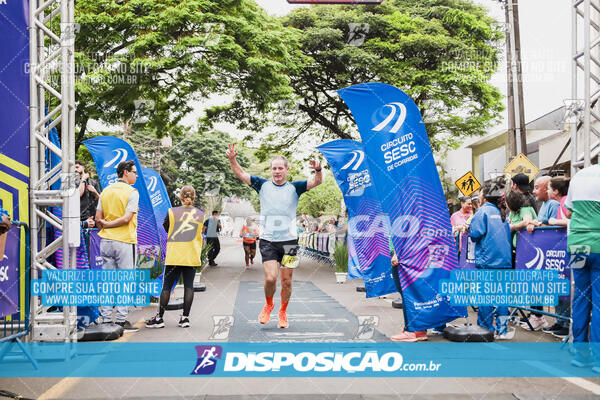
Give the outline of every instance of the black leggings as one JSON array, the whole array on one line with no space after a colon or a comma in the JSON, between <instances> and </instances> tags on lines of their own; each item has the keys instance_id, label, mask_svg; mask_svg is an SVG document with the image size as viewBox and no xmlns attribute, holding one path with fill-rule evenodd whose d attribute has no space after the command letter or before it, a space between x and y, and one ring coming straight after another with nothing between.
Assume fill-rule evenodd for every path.
<instances>
[{"instance_id":1,"label":"black leggings","mask_svg":"<svg viewBox=\"0 0 600 400\"><path fill-rule=\"evenodd\" d=\"M194 295L194 290L193 285L196 268L189 266L180 266L168 265L165 267L163 289L160 296L160 301L159 314L162 318L164 314L165 308L168 304L172 287L178 280L181 274L183 275L184 287L184 302L183 315L187 317L189 315Z\"/></svg>"}]
</instances>

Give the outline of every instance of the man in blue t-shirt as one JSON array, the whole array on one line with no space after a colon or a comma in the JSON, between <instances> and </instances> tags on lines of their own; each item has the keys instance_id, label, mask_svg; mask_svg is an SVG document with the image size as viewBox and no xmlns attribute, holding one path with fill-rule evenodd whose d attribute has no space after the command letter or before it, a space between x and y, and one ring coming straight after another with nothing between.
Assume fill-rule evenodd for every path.
<instances>
[{"instance_id":1,"label":"man in blue t-shirt","mask_svg":"<svg viewBox=\"0 0 600 400\"><path fill-rule=\"evenodd\" d=\"M321 184L322 180L321 166L318 160L310 160L310 168L315 170L315 175L308 180L290 182L286 180L289 169L287 159L282 156L275 156L271 161L271 180L251 175L244 171L237 161L236 156L235 144L230 144L226 154L232 170L237 178L250 185L258 192L260 201L260 241L259 246L265 271L265 282L264 287L266 303L258 318L260 324L266 324L270 319L270 314L274 307L273 297L276 290L278 271L281 267L281 304L278 327L286 329L289 325L286 312L292 289L292 276L293 270L297 265L296 255L298 243L296 213L299 198L301 194Z\"/></svg>"},{"instance_id":2,"label":"man in blue t-shirt","mask_svg":"<svg viewBox=\"0 0 600 400\"><path fill-rule=\"evenodd\" d=\"M548 193L548 188L551 178L550 176L543 176L536 179L533 193L538 201L542 202L541 206L537 215L537 219L532 221L527 225L527 230L532 233L535 227L544 226L548 226L550 218L557 218L557 215L560 204L558 201L549 198Z\"/></svg>"}]
</instances>

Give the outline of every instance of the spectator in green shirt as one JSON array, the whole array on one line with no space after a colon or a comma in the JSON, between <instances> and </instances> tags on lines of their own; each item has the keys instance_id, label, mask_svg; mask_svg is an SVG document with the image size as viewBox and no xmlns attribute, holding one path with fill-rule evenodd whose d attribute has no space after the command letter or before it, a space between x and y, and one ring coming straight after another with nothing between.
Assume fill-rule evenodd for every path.
<instances>
[{"instance_id":1,"label":"spectator in green shirt","mask_svg":"<svg viewBox=\"0 0 600 400\"><path fill-rule=\"evenodd\" d=\"M535 210L532 206L525 206L525 199L523 194L512 189L506 196L506 203L510 211L509 216L509 220L511 231L513 234L512 242L513 248L516 248L517 240L517 232L527 227L529 223L537 218Z\"/></svg>"}]
</instances>

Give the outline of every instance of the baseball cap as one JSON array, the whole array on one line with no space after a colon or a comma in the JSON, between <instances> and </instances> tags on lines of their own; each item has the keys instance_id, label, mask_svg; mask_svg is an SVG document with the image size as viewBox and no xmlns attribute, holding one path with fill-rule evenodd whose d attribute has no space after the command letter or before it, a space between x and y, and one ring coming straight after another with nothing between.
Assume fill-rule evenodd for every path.
<instances>
[{"instance_id":1,"label":"baseball cap","mask_svg":"<svg viewBox=\"0 0 600 400\"><path fill-rule=\"evenodd\" d=\"M529 177L525 174L521 173L519 173L512 177L512 182L517 185L518 189L522 191L527 192L531 190Z\"/></svg>"}]
</instances>

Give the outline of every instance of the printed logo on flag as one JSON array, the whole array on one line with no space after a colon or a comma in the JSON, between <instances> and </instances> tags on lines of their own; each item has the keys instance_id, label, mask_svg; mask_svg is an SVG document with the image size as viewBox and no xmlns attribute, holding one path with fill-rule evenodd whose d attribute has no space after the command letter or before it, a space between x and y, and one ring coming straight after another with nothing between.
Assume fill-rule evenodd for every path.
<instances>
[{"instance_id":1,"label":"printed logo on flag","mask_svg":"<svg viewBox=\"0 0 600 400\"><path fill-rule=\"evenodd\" d=\"M349 168L355 171L358 169L358 168L362 163L364 159L365 155L364 151L359 150L355 150L351 152L353 156L351 160L343 166L342 165L341 170L344 170Z\"/></svg>"},{"instance_id":2,"label":"printed logo on flag","mask_svg":"<svg viewBox=\"0 0 600 400\"><path fill-rule=\"evenodd\" d=\"M213 374L216 368L217 362L222 356L222 346L210 346L204 345L202 346L195 346L198 355L198 359L196 365L194 369L191 373L191 375L208 375Z\"/></svg>"},{"instance_id":3,"label":"printed logo on flag","mask_svg":"<svg viewBox=\"0 0 600 400\"><path fill-rule=\"evenodd\" d=\"M147 186L147 188L149 191L153 191L157 188L156 187L158 181L156 176L151 176L149 182Z\"/></svg>"},{"instance_id":4,"label":"printed logo on flag","mask_svg":"<svg viewBox=\"0 0 600 400\"><path fill-rule=\"evenodd\" d=\"M387 126L396 118L395 122L392 127L389 131L391 133L397 133L403 124L407 115L407 111L406 107L403 103L397 102L393 102L383 106L381 110L386 107L389 107L389 112L385 119L376 126L371 129L378 132L383 130ZM397 112L398 116L396 117Z\"/></svg>"},{"instance_id":5,"label":"printed logo on flag","mask_svg":"<svg viewBox=\"0 0 600 400\"><path fill-rule=\"evenodd\" d=\"M112 151L117 154L116 155L113 159L104 164L103 168L109 167L114 165L116 167L119 163L124 161L127 160L128 153L127 150L126 150L122 148L118 148L118 149Z\"/></svg>"}]
</instances>

